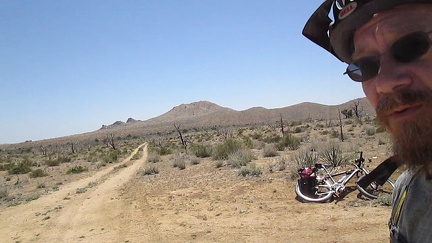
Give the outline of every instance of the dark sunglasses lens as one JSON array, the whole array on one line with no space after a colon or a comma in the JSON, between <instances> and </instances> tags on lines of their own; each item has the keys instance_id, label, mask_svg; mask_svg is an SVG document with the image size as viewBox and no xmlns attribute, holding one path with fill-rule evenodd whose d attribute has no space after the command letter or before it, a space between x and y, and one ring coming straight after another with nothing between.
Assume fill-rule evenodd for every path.
<instances>
[{"instance_id":1,"label":"dark sunglasses lens","mask_svg":"<svg viewBox=\"0 0 432 243\"><path fill-rule=\"evenodd\" d=\"M404 62L405 63L413 61L419 58L423 55L429 50L430 46L430 41L429 37L427 33L421 32L416 32L411 34L410 34L403 37L394 43L391 48L391 52L394 59L400 62Z\"/></svg>"},{"instance_id":2,"label":"dark sunglasses lens","mask_svg":"<svg viewBox=\"0 0 432 243\"><path fill-rule=\"evenodd\" d=\"M364 57L350 64L347 68L346 72L349 76L349 77L355 81L362 82L366 81L370 79L371 79L377 75L379 71L380 65L379 59L375 57Z\"/></svg>"}]
</instances>

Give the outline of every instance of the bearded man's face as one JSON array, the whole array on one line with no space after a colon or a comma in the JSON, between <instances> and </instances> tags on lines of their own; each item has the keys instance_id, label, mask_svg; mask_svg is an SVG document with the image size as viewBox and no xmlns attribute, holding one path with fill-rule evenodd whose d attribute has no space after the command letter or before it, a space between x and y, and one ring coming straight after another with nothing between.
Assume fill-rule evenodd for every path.
<instances>
[{"instance_id":1,"label":"bearded man's face","mask_svg":"<svg viewBox=\"0 0 432 243\"><path fill-rule=\"evenodd\" d=\"M377 115L382 125L390 132L393 144L393 152L403 162L410 166L428 164L432 162L432 92L428 90L418 91L408 90L405 90L392 94L383 95L378 103L377 110ZM393 112L397 107L415 107L409 117L396 122L392 119L392 116L398 116ZM400 112L408 112L402 109Z\"/></svg>"},{"instance_id":2,"label":"bearded man's face","mask_svg":"<svg viewBox=\"0 0 432 243\"><path fill-rule=\"evenodd\" d=\"M378 117L383 126L390 132L392 138L394 153L402 162L412 166L426 164L432 169L432 48L427 47L426 51L414 59L407 62L397 61L391 47L397 40L414 32L422 32L429 37L429 47L432 28L432 4L413 4L376 14L371 20L357 30L354 35L354 52L351 59L356 60L370 56L377 57L379 61L379 70L376 76L362 83L363 89L371 104L375 108Z\"/></svg>"}]
</instances>

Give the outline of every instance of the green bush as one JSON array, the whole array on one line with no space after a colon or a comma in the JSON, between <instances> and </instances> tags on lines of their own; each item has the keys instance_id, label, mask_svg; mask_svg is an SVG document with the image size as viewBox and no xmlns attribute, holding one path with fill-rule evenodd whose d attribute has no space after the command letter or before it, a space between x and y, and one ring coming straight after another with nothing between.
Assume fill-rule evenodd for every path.
<instances>
[{"instance_id":1,"label":"green bush","mask_svg":"<svg viewBox=\"0 0 432 243\"><path fill-rule=\"evenodd\" d=\"M262 168L257 167L255 163L252 163L246 167L241 168L239 172L239 175L244 176L260 176L262 173Z\"/></svg>"},{"instance_id":2,"label":"green bush","mask_svg":"<svg viewBox=\"0 0 432 243\"><path fill-rule=\"evenodd\" d=\"M263 156L266 157L275 157L279 155L276 149L275 145L269 144L271 145L266 145L263 150Z\"/></svg>"},{"instance_id":3,"label":"green bush","mask_svg":"<svg viewBox=\"0 0 432 243\"><path fill-rule=\"evenodd\" d=\"M217 168L221 168L223 165L223 161L219 160L217 162L216 160L215 167Z\"/></svg>"},{"instance_id":4,"label":"green bush","mask_svg":"<svg viewBox=\"0 0 432 243\"><path fill-rule=\"evenodd\" d=\"M161 157L158 153L154 151L150 151L148 154L147 161L151 163L156 163L161 161Z\"/></svg>"},{"instance_id":5,"label":"green bush","mask_svg":"<svg viewBox=\"0 0 432 243\"><path fill-rule=\"evenodd\" d=\"M4 199L8 197L8 192L7 188L0 188L0 199Z\"/></svg>"},{"instance_id":6,"label":"green bush","mask_svg":"<svg viewBox=\"0 0 432 243\"><path fill-rule=\"evenodd\" d=\"M212 154L212 147L208 145L196 144L198 145L193 145L191 146L191 150L195 155L197 157L202 158L206 158L211 156Z\"/></svg>"},{"instance_id":7,"label":"green bush","mask_svg":"<svg viewBox=\"0 0 432 243\"><path fill-rule=\"evenodd\" d=\"M58 166L60 165L60 161L56 159L54 160L50 159L48 160L44 163L48 166Z\"/></svg>"},{"instance_id":8,"label":"green bush","mask_svg":"<svg viewBox=\"0 0 432 243\"><path fill-rule=\"evenodd\" d=\"M184 170L186 167L186 162L183 160L175 160L173 163L173 167L176 168L181 169L179 170Z\"/></svg>"},{"instance_id":9,"label":"green bush","mask_svg":"<svg viewBox=\"0 0 432 243\"><path fill-rule=\"evenodd\" d=\"M108 153L103 156L103 162L108 163L116 163L118 160L120 156L121 152L122 151L116 150L110 150Z\"/></svg>"},{"instance_id":10,"label":"green bush","mask_svg":"<svg viewBox=\"0 0 432 243\"><path fill-rule=\"evenodd\" d=\"M376 129L373 127L368 127L364 130L366 130L366 134L369 136L372 136L376 134Z\"/></svg>"},{"instance_id":11,"label":"green bush","mask_svg":"<svg viewBox=\"0 0 432 243\"><path fill-rule=\"evenodd\" d=\"M276 162L269 165L269 171L272 172L277 171L281 171L285 170L288 166L289 163L287 158L285 157L280 157Z\"/></svg>"},{"instance_id":12,"label":"green bush","mask_svg":"<svg viewBox=\"0 0 432 243\"><path fill-rule=\"evenodd\" d=\"M194 157L190 159L191 166L192 165L197 165L201 162L200 161L197 157Z\"/></svg>"},{"instance_id":13,"label":"green bush","mask_svg":"<svg viewBox=\"0 0 432 243\"><path fill-rule=\"evenodd\" d=\"M382 126L380 126L376 129L376 133L382 133L386 131L386 128Z\"/></svg>"},{"instance_id":14,"label":"green bush","mask_svg":"<svg viewBox=\"0 0 432 243\"><path fill-rule=\"evenodd\" d=\"M343 152L338 144L331 143L333 144L330 144L320 152L320 157L325 164L329 164L333 166L333 167L337 167L348 163L349 159L350 158L344 157Z\"/></svg>"},{"instance_id":15,"label":"green bush","mask_svg":"<svg viewBox=\"0 0 432 243\"><path fill-rule=\"evenodd\" d=\"M10 175L15 174L26 174L30 172L31 170L31 165L32 163L27 157L22 160L23 161L18 162L18 164L13 164L9 167L8 172Z\"/></svg>"},{"instance_id":16,"label":"green bush","mask_svg":"<svg viewBox=\"0 0 432 243\"><path fill-rule=\"evenodd\" d=\"M228 157L228 165L235 168L239 168L243 166L245 166L254 159L254 156L251 150L247 149L243 149L239 150L235 151L237 152L231 153Z\"/></svg>"},{"instance_id":17,"label":"green bush","mask_svg":"<svg viewBox=\"0 0 432 243\"><path fill-rule=\"evenodd\" d=\"M173 163L173 167L182 170L186 168L186 164L185 160L186 160L185 156L181 154L176 154L172 156Z\"/></svg>"},{"instance_id":18,"label":"green bush","mask_svg":"<svg viewBox=\"0 0 432 243\"><path fill-rule=\"evenodd\" d=\"M41 169L38 169L31 171L30 176L31 178L44 177L49 175Z\"/></svg>"},{"instance_id":19,"label":"green bush","mask_svg":"<svg viewBox=\"0 0 432 243\"><path fill-rule=\"evenodd\" d=\"M80 166L75 166L71 168L65 173L70 174L76 174L81 173L87 171L88 171L88 169L84 167Z\"/></svg>"},{"instance_id":20,"label":"green bush","mask_svg":"<svg viewBox=\"0 0 432 243\"><path fill-rule=\"evenodd\" d=\"M314 165L314 164L318 162L319 156L315 151L305 150L303 151L301 151L294 155L294 161L296 162L297 166L297 168L306 167L310 167Z\"/></svg>"},{"instance_id":21,"label":"green bush","mask_svg":"<svg viewBox=\"0 0 432 243\"><path fill-rule=\"evenodd\" d=\"M303 132L303 131L302 127L297 127L294 129L294 133L299 133Z\"/></svg>"},{"instance_id":22,"label":"green bush","mask_svg":"<svg viewBox=\"0 0 432 243\"><path fill-rule=\"evenodd\" d=\"M340 134L339 136L339 131L335 130L332 129L330 133L330 137L333 138L339 138Z\"/></svg>"},{"instance_id":23,"label":"green bush","mask_svg":"<svg viewBox=\"0 0 432 243\"><path fill-rule=\"evenodd\" d=\"M151 175L158 174L159 172L158 168L155 166L148 166L150 167L142 168L139 173L144 176L145 175Z\"/></svg>"},{"instance_id":24,"label":"green bush","mask_svg":"<svg viewBox=\"0 0 432 243\"><path fill-rule=\"evenodd\" d=\"M290 134L289 134L285 136L284 136L280 142L279 143L278 148L285 147L289 149L290 150L296 150L300 147L301 141L300 139Z\"/></svg>"},{"instance_id":25,"label":"green bush","mask_svg":"<svg viewBox=\"0 0 432 243\"><path fill-rule=\"evenodd\" d=\"M213 149L213 153L212 155L213 159L218 160L224 160L228 159L228 156L243 148L243 143L240 141L233 139L227 139L224 143L216 145L217 146Z\"/></svg>"}]
</instances>

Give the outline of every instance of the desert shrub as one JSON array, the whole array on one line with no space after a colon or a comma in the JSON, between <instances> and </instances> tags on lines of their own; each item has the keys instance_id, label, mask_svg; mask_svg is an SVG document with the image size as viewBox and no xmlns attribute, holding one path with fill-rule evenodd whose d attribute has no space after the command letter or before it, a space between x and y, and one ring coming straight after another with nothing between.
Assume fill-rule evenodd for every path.
<instances>
[{"instance_id":1,"label":"desert shrub","mask_svg":"<svg viewBox=\"0 0 432 243\"><path fill-rule=\"evenodd\" d=\"M147 161L151 163L156 163L161 161L161 157L158 153L154 151L150 151L148 154Z\"/></svg>"},{"instance_id":2,"label":"desert shrub","mask_svg":"<svg viewBox=\"0 0 432 243\"><path fill-rule=\"evenodd\" d=\"M184 156L180 154L175 154L174 156L173 154L172 161L173 159L173 164L172 164L174 168L178 168L178 169L182 170L186 168L185 156Z\"/></svg>"},{"instance_id":3,"label":"desert shrub","mask_svg":"<svg viewBox=\"0 0 432 243\"><path fill-rule=\"evenodd\" d=\"M80 166L75 166L71 168L65 173L68 174L78 174L83 172L88 171L88 169L84 167Z\"/></svg>"},{"instance_id":4,"label":"desert shrub","mask_svg":"<svg viewBox=\"0 0 432 243\"><path fill-rule=\"evenodd\" d=\"M216 160L215 167L217 168L221 168L223 165L223 161L222 160L218 160L217 162Z\"/></svg>"},{"instance_id":5,"label":"desert shrub","mask_svg":"<svg viewBox=\"0 0 432 243\"><path fill-rule=\"evenodd\" d=\"M142 148L140 148L140 150L136 153L135 153L131 159L132 160L137 160L141 158L142 154Z\"/></svg>"},{"instance_id":6,"label":"desert shrub","mask_svg":"<svg viewBox=\"0 0 432 243\"><path fill-rule=\"evenodd\" d=\"M367 135L370 136L372 136L376 134L376 129L373 127L367 127L365 130Z\"/></svg>"},{"instance_id":7,"label":"desert shrub","mask_svg":"<svg viewBox=\"0 0 432 243\"><path fill-rule=\"evenodd\" d=\"M262 173L262 168L258 167L257 167L255 163L252 163L247 166L240 169L239 174L240 175L245 177L246 176L260 176Z\"/></svg>"},{"instance_id":8,"label":"desert shrub","mask_svg":"<svg viewBox=\"0 0 432 243\"><path fill-rule=\"evenodd\" d=\"M386 195L384 196L376 198L378 199L373 200L373 204L375 205L386 206L392 206L392 196L390 195Z\"/></svg>"},{"instance_id":9,"label":"desert shrub","mask_svg":"<svg viewBox=\"0 0 432 243\"><path fill-rule=\"evenodd\" d=\"M210 157L212 153L212 147L209 145L196 144L191 146L191 150L196 157L203 158Z\"/></svg>"},{"instance_id":10,"label":"desert shrub","mask_svg":"<svg viewBox=\"0 0 432 243\"><path fill-rule=\"evenodd\" d=\"M387 141L385 139L381 138L379 138L378 145L383 145L387 144Z\"/></svg>"},{"instance_id":11,"label":"desert shrub","mask_svg":"<svg viewBox=\"0 0 432 243\"><path fill-rule=\"evenodd\" d=\"M44 177L49 175L41 169L38 169L31 171L30 176L31 178Z\"/></svg>"},{"instance_id":12,"label":"desert shrub","mask_svg":"<svg viewBox=\"0 0 432 243\"><path fill-rule=\"evenodd\" d=\"M15 164L11 162L9 162L5 164L0 164L0 171L8 171L15 166Z\"/></svg>"},{"instance_id":13,"label":"desert shrub","mask_svg":"<svg viewBox=\"0 0 432 243\"><path fill-rule=\"evenodd\" d=\"M302 127L294 127L296 128L292 131L295 133L299 133L303 132L303 131Z\"/></svg>"},{"instance_id":14,"label":"desert shrub","mask_svg":"<svg viewBox=\"0 0 432 243\"><path fill-rule=\"evenodd\" d=\"M31 170L30 165L31 167L32 162L26 157L21 161L16 164L11 164L8 170L8 172L10 175L15 174L26 174L30 172Z\"/></svg>"},{"instance_id":15,"label":"desert shrub","mask_svg":"<svg viewBox=\"0 0 432 243\"><path fill-rule=\"evenodd\" d=\"M228 165L235 168L239 168L243 166L245 166L254 159L254 156L251 150L247 149L243 149L239 150L235 151L237 152L231 153L228 157Z\"/></svg>"},{"instance_id":16,"label":"desert shrub","mask_svg":"<svg viewBox=\"0 0 432 243\"><path fill-rule=\"evenodd\" d=\"M378 126L377 130L376 128L376 133L382 133L386 131L385 127L381 126Z\"/></svg>"},{"instance_id":17,"label":"desert shrub","mask_svg":"<svg viewBox=\"0 0 432 243\"><path fill-rule=\"evenodd\" d=\"M157 145L155 145L157 144L153 141L149 143L149 147L148 147L150 152L153 151L157 153L162 156L172 154L173 152L173 147L175 146L170 143L163 144L161 143Z\"/></svg>"},{"instance_id":18,"label":"desert shrub","mask_svg":"<svg viewBox=\"0 0 432 243\"><path fill-rule=\"evenodd\" d=\"M278 156L278 153L276 149L275 145L271 144L267 145L266 145L263 150L263 156L266 157L274 157Z\"/></svg>"},{"instance_id":19,"label":"desert shrub","mask_svg":"<svg viewBox=\"0 0 432 243\"><path fill-rule=\"evenodd\" d=\"M339 138L339 131L332 129L330 133L330 137L333 138Z\"/></svg>"},{"instance_id":20,"label":"desert shrub","mask_svg":"<svg viewBox=\"0 0 432 243\"><path fill-rule=\"evenodd\" d=\"M199 161L198 157L192 157L194 158L190 158L190 161L191 165L198 165L200 163L200 159Z\"/></svg>"},{"instance_id":21,"label":"desert shrub","mask_svg":"<svg viewBox=\"0 0 432 243\"><path fill-rule=\"evenodd\" d=\"M297 150L300 146L301 143L301 139L290 134L287 134L289 135L284 136L280 142L280 143L278 146L278 148L282 147L282 146L287 148L290 150Z\"/></svg>"},{"instance_id":22,"label":"desert shrub","mask_svg":"<svg viewBox=\"0 0 432 243\"><path fill-rule=\"evenodd\" d=\"M39 183L36 188L38 189L45 188L46 188L46 187L45 183Z\"/></svg>"},{"instance_id":23,"label":"desert shrub","mask_svg":"<svg viewBox=\"0 0 432 243\"><path fill-rule=\"evenodd\" d=\"M0 188L0 199L4 199L8 197L8 190L5 188Z\"/></svg>"},{"instance_id":24,"label":"desert shrub","mask_svg":"<svg viewBox=\"0 0 432 243\"><path fill-rule=\"evenodd\" d=\"M243 142L246 147L247 148L252 149L254 145L252 139L248 137L243 137Z\"/></svg>"},{"instance_id":25,"label":"desert shrub","mask_svg":"<svg viewBox=\"0 0 432 243\"><path fill-rule=\"evenodd\" d=\"M265 136L264 142L267 143L277 143L281 141L281 137L278 135L274 135L266 137Z\"/></svg>"},{"instance_id":26,"label":"desert shrub","mask_svg":"<svg viewBox=\"0 0 432 243\"><path fill-rule=\"evenodd\" d=\"M141 168L140 172L139 170L139 174L144 176L147 175L151 175L158 174L159 172L158 168L155 166L153 165L145 168Z\"/></svg>"},{"instance_id":27,"label":"desert shrub","mask_svg":"<svg viewBox=\"0 0 432 243\"><path fill-rule=\"evenodd\" d=\"M57 166L61 164L62 163L68 163L72 161L72 158L69 156L60 155L55 158L52 158L56 155L52 153L53 154L50 154L48 159L45 163L46 165L51 166Z\"/></svg>"},{"instance_id":28,"label":"desert shrub","mask_svg":"<svg viewBox=\"0 0 432 243\"><path fill-rule=\"evenodd\" d=\"M345 121L344 124L347 125L351 125L355 122L351 119L349 119Z\"/></svg>"},{"instance_id":29,"label":"desert shrub","mask_svg":"<svg viewBox=\"0 0 432 243\"><path fill-rule=\"evenodd\" d=\"M318 153L314 151L308 150L302 150L304 151L299 151L298 153L294 155L294 161L296 162L297 166L295 169L297 169L303 167L310 167L314 165L318 161L319 157Z\"/></svg>"},{"instance_id":30,"label":"desert shrub","mask_svg":"<svg viewBox=\"0 0 432 243\"><path fill-rule=\"evenodd\" d=\"M258 140L262 140L262 134L260 133L254 132L254 133L250 135L253 139Z\"/></svg>"},{"instance_id":31,"label":"desert shrub","mask_svg":"<svg viewBox=\"0 0 432 243\"><path fill-rule=\"evenodd\" d=\"M324 163L332 165L334 167L340 166L348 163L349 159L343 155L343 152L339 145L334 143L332 143L328 145L320 152L319 156L322 160Z\"/></svg>"},{"instance_id":32,"label":"desert shrub","mask_svg":"<svg viewBox=\"0 0 432 243\"><path fill-rule=\"evenodd\" d=\"M168 146L160 146L157 150L159 154L159 155L164 156L162 155L167 155L172 154L172 149Z\"/></svg>"},{"instance_id":33,"label":"desert shrub","mask_svg":"<svg viewBox=\"0 0 432 243\"><path fill-rule=\"evenodd\" d=\"M108 163L116 163L118 160L120 156L121 152L118 150L111 150L103 156L103 162Z\"/></svg>"},{"instance_id":34,"label":"desert shrub","mask_svg":"<svg viewBox=\"0 0 432 243\"><path fill-rule=\"evenodd\" d=\"M224 143L216 145L214 149L213 148L213 153L212 155L213 159L218 160L224 160L228 159L228 156L243 148L243 143L240 141L233 139L227 139Z\"/></svg>"},{"instance_id":35,"label":"desert shrub","mask_svg":"<svg viewBox=\"0 0 432 243\"><path fill-rule=\"evenodd\" d=\"M60 161L56 159L50 159L48 160L44 163L48 166L58 166L60 165Z\"/></svg>"},{"instance_id":36,"label":"desert shrub","mask_svg":"<svg viewBox=\"0 0 432 243\"><path fill-rule=\"evenodd\" d=\"M301 121L294 121L290 123L290 126L294 127L295 126L300 126L301 125Z\"/></svg>"},{"instance_id":37,"label":"desert shrub","mask_svg":"<svg viewBox=\"0 0 432 243\"><path fill-rule=\"evenodd\" d=\"M319 134L324 135L328 135L330 132L328 130L324 130Z\"/></svg>"},{"instance_id":38,"label":"desert shrub","mask_svg":"<svg viewBox=\"0 0 432 243\"><path fill-rule=\"evenodd\" d=\"M76 194L81 194L86 192L87 190L87 188L77 188L76 190Z\"/></svg>"},{"instance_id":39,"label":"desert shrub","mask_svg":"<svg viewBox=\"0 0 432 243\"><path fill-rule=\"evenodd\" d=\"M289 163L287 158L285 157L280 157L275 163L271 163L269 166L269 171L271 172L278 171L282 171L286 169L287 168Z\"/></svg>"},{"instance_id":40,"label":"desert shrub","mask_svg":"<svg viewBox=\"0 0 432 243\"><path fill-rule=\"evenodd\" d=\"M178 160L177 162L177 160L173 162L173 167L177 168L181 170L185 169L186 167L186 162L183 160Z\"/></svg>"}]
</instances>

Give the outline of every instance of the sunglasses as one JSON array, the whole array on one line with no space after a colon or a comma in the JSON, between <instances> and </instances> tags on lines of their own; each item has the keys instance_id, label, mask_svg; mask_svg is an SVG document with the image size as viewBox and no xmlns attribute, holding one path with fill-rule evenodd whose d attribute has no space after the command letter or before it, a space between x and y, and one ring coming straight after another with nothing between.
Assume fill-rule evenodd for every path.
<instances>
[{"instance_id":1,"label":"sunglasses","mask_svg":"<svg viewBox=\"0 0 432 243\"><path fill-rule=\"evenodd\" d=\"M393 59L401 63L408 63L417 60L429 51L431 44L431 40L429 37L429 35L432 31L427 32L417 31L406 35L397 40L391 45L389 54L390 53ZM380 69L380 57L383 54L376 56L369 56L363 57L359 59L348 65L345 73L353 80L359 82L363 82L371 79L375 77L378 73Z\"/></svg>"}]
</instances>

